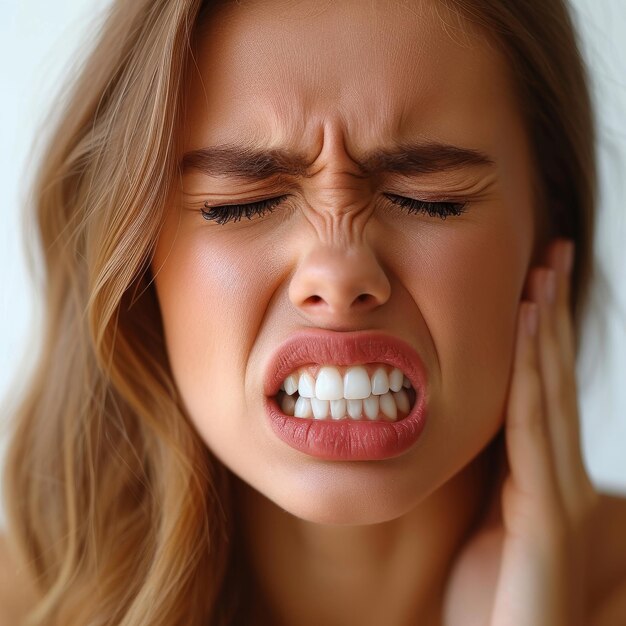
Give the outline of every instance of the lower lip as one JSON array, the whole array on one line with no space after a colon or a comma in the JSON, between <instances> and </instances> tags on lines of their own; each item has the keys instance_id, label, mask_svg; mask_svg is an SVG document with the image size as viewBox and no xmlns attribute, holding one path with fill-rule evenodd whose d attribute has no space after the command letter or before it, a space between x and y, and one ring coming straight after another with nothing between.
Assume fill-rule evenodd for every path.
<instances>
[{"instance_id":1,"label":"lower lip","mask_svg":"<svg viewBox=\"0 0 626 626\"><path fill-rule=\"evenodd\" d=\"M266 397L266 411L272 428L276 435L294 449L314 457L326 460L347 461L368 461L389 459L401 455L414 445L422 433L427 417L425 397L419 393L410 413L404 418L396 422L339 420L321 420L305 419L288 416L280 410L275 397Z\"/></svg>"}]
</instances>

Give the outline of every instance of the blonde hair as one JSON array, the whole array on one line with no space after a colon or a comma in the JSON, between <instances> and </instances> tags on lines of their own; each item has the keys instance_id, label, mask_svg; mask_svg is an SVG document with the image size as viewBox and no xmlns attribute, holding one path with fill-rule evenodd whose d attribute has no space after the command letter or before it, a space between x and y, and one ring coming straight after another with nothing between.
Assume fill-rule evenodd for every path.
<instances>
[{"instance_id":1,"label":"blonde hair","mask_svg":"<svg viewBox=\"0 0 626 626\"><path fill-rule=\"evenodd\" d=\"M151 280L150 263L166 200L177 177L178 135L185 83L193 53L193 37L204 8L199 0L119 0L112 5L96 46L72 85L62 117L48 143L32 190L45 271L45 328L42 349L28 389L14 418L15 426L3 476L10 534L40 594L26 624L157 626L237 623L243 578L231 497L232 477L190 425L169 369L158 305ZM497 22L502 45L517 73L533 139L541 138L542 129L550 127L550 168L539 172L546 196L567 203L567 214L551 212L549 233L573 237L577 244L573 305L578 327L591 269L594 187L593 130L584 73L565 6L558 0L495 2L449 1L465 15L488 26Z\"/></svg>"}]
</instances>

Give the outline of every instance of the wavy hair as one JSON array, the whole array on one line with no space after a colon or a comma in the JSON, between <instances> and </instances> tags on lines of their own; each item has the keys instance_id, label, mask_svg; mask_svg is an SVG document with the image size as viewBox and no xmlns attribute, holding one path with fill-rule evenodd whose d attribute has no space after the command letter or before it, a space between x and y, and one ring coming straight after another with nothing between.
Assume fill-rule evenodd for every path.
<instances>
[{"instance_id":1,"label":"wavy hair","mask_svg":"<svg viewBox=\"0 0 626 626\"><path fill-rule=\"evenodd\" d=\"M223 625L242 622L245 574L232 499L232 477L191 426L170 371L150 267L167 197L178 179L179 135L186 77L193 66L194 34L213 3L191 0L116 0L108 10L94 46L57 106L62 111L40 160L30 196L43 264L44 324L40 353L12 421L13 429L3 477L10 540L16 545L38 595L26 622L30 626L128 626ZM594 131L585 74L567 7L559 0L442 0L461 16L483 27L508 59L515 79L535 157L543 240L559 235L575 239L576 253L571 304L578 338L592 270L595 182Z\"/></svg>"}]
</instances>

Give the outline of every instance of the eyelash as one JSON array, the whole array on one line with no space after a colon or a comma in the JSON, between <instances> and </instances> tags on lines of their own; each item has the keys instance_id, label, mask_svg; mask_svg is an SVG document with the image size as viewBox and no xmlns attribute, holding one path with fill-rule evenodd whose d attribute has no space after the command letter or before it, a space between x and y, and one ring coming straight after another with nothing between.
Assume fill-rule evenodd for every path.
<instances>
[{"instance_id":1,"label":"eyelash","mask_svg":"<svg viewBox=\"0 0 626 626\"><path fill-rule=\"evenodd\" d=\"M200 209L203 218L209 221L214 221L221 225L231 221L238 221L245 217L250 220L255 215L262 216L271 211L288 196L284 195L252 203L214 206L209 206L208 202L204 202L204 208ZM384 194L392 203L407 209L407 213L425 213L432 217L438 217L443 220L450 216L458 216L466 211L467 202L429 202L392 194Z\"/></svg>"},{"instance_id":2,"label":"eyelash","mask_svg":"<svg viewBox=\"0 0 626 626\"><path fill-rule=\"evenodd\" d=\"M216 206L210 207L206 201L201 212L204 219L215 221L219 224L222 225L230 221L239 221L243 217L250 219L255 215L264 216L267 212L271 212L275 206L288 196L279 196L252 203Z\"/></svg>"}]
</instances>

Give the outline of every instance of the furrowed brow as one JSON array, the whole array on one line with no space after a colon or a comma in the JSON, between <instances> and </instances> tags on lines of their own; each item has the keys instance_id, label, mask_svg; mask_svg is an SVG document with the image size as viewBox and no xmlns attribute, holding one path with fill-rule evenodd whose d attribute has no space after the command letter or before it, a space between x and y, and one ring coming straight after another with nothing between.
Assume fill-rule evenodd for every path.
<instances>
[{"instance_id":1,"label":"furrowed brow","mask_svg":"<svg viewBox=\"0 0 626 626\"><path fill-rule=\"evenodd\" d=\"M427 174L473 167L487 168L495 166L494 161L485 153L478 150L433 142L414 144L402 144L391 149L381 149L368 154L360 164L365 174L388 172L403 174Z\"/></svg>"},{"instance_id":2,"label":"furrowed brow","mask_svg":"<svg viewBox=\"0 0 626 626\"><path fill-rule=\"evenodd\" d=\"M212 177L228 177L247 180L263 180L276 175L306 176L310 165L304 155L284 149L273 149L261 150L244 146L226 144L194 150L185 154L181 162L182 171L194 169ZM478 150L433 142L414 144L401 144L392 148L376 150L366 155L358 164L363 175L368 175L384 172L419 175L472 167L493 167L494 161L486 154Z\"/></svg>"},{"instance_id":3,"label":"furrowed brow","mask_svg":"<svg viewBox=\"0 0 626 626\"><path fill-rule=\"evenodd\" d=\"M237 179L254 180L263 180L279 174L298 176L305 176L308 166L307 160L303 155L280 149L274 149L260 150L244 146L230 145L220 145L191 151L185 154L181 162L181 167L183 172L189 169L195 169L209 176L216 177L229 177Z\"/></svg>"}]
</instances>

